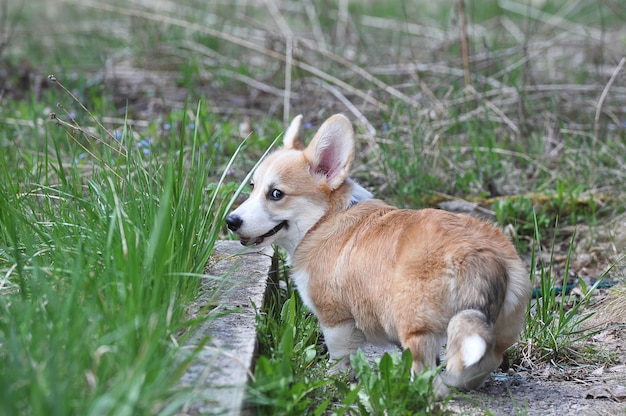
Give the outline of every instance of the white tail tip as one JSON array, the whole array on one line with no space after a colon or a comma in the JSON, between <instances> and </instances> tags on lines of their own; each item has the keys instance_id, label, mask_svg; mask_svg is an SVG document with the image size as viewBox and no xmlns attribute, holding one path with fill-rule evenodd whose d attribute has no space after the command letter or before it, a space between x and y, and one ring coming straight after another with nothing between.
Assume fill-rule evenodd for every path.
<instances>
[{"instance_id":1,"label":"white tail tip","mask_svg":"<svg viewBox=\"0 0 626 416\"><path fill-rule=\"evenodd\" d=\"M485 354L487 349L487 345L485 340L481 336L477 334L473 334L464 338L462 343L461 350L463 364L466 368L479 362Z\"/></svg>"}]
</instances>

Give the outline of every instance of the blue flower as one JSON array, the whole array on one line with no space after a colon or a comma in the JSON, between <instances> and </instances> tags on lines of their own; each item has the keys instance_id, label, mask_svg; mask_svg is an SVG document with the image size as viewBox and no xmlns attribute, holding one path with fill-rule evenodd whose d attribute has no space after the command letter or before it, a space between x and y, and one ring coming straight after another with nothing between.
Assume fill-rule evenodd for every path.
<instances>
[{"instance_id":1,"label":"blue flower","mask_svg":"<svg viewBox=\"0 0 626 416\"><path fill-rule=\"evenodd\" d=\"M122 138L122 132L118 131L114 131L113 134L113 138L116 140L120 141Z\"/></svg>"},{"instance_id":2,"label":"blue flower","mask_svg":"<svg viewBox=\"0 0 626 416\"><path fill-rule=\"evenodd\" d=\"M68 113L68 118L71 120L75 120L76 116L77 115L73 112L69 112L71 113Z\"/></svg>"},{"instance_id":3,"label":"blue flower","mask_svg":"<svg viewBox=\"0 0 626 416\"><path fill-rule=\"evenodd\" d=\"M144 147L149 147L152 143L152 138L148 137L150 138L144 139L138 142L137 147L141 148Z\"/></svg>"},{"instance_id":4,"label":"blue flower","mask_svg":"<svg viewBox=\"0 0 626 416\"><path fill-rule=\"evenodd\" d=\"M144 155L149 155L151 152L150 147L153 142L152 136L139 141L136 145L136 149L140 149Z\"/></svg>"},{"instance_id":5,"label":"blue flower","mask_svg":"<svg viewBox=\"0 0 626 416\"><path fill-rule=\"evenodd\" d=\"M194 130L195 128L195 123L189 123L187 126L188 130Z\"/></svg>"},{"instance_id":6,"label":"blue flower","mask_svg":"<svg viewBox=\"0 0 626 416\"><path fill-rule=\"evenodd\" d=\"M74 164L77 165L78 165L80 160L84 159L87 155L86 153L81 153L77 156L79 157L74 158Z\"/></svg>"},{"instance_id":7,"label":"blue flower","mask_svg":"<svg viewBox=\"0 0 626 416\"><path fill-rule=\"evenodd\" d=\"M163 129L166 130L170 130L171 128L171 124L167 123L166 122L163 126Z\"/></svg>"}]
</instances>

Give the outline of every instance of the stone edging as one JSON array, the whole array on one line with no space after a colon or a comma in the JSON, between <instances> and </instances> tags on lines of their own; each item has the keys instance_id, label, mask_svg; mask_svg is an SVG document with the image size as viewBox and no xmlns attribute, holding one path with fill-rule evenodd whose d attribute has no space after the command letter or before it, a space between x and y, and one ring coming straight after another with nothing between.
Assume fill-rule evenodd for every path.
<instances>
[{"instance_id":1,"label":"stone edging","mask_svg":"<svg viewBox=\"0 0 626 416\"><path fill-rule=\"evenodd\" d=\"M224 292L219 298L221 307L228 312L196 328L186 345L193 348L198 345L210 334L210 339L180 380L183 386L191 386L199 399L185 405L183 411L178 415L239 415L244 411L243 406L246 385L253 365L256 343L256 308L261 308L265 297L269 279L273 274L272 249L244 251L238 241L218 241L215 245L208 271L209 276L227 276ZM207 285L214 285L214 279L207 279ZM202 298L196 301L202 303Z\"/></svg>"}]
</instances>

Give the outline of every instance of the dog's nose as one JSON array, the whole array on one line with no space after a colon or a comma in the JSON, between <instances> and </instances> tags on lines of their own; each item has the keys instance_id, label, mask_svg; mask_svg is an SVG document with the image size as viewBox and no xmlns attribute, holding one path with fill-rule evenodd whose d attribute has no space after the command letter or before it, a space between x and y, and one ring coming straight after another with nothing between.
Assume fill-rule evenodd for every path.
<instances>
[{"instance_id":1,"label":"dog's nose","mask_svg":"<svg viewBox=\"0 0 626 416\"><path fill-rule=\"evenodd\" d=\"M243 220L240 216L233 214L231 214L227 216L225 220L227 225L230 230L235 232L236 231L240 228L243 222Z\"/></svg>"}]
</instances>

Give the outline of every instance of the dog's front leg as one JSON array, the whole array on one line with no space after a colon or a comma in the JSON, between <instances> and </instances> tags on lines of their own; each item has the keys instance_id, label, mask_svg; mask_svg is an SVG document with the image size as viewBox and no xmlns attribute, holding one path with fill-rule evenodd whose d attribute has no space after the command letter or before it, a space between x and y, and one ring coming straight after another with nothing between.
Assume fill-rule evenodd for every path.
<instances>
[{"instance_id":1,"label":"dog's front leg","mask_svg":"<svg viewBox=\"0 0 626 416\"><path fill-rule=\"evenodd\" d=\"M329 326L321 325L321 327L329 353L331 362L337 363L330 369L331 373L336 373L350 368L350 355L355 354L359 348L365 343L365 337L362 331L357 328L353 319L334 326Z\"/></svg>"}]
</instances>

